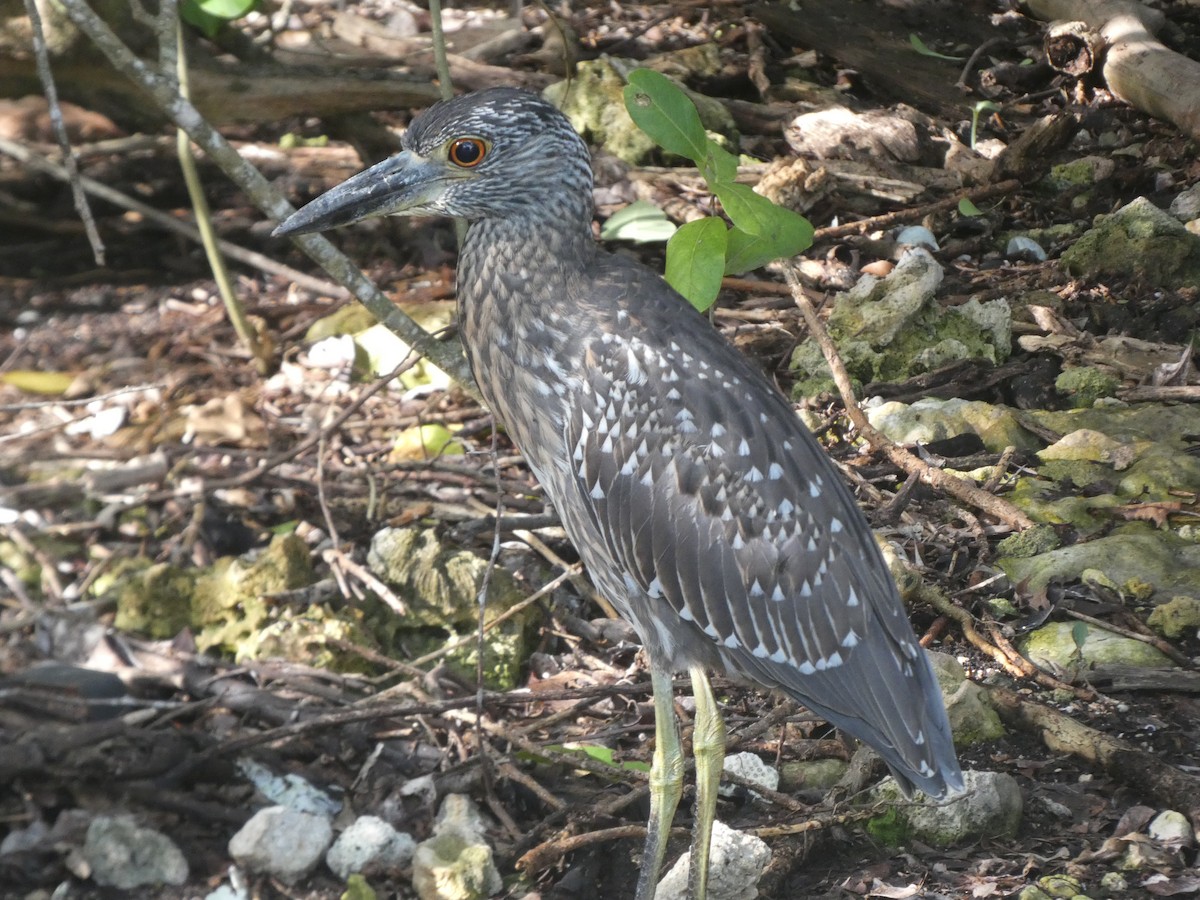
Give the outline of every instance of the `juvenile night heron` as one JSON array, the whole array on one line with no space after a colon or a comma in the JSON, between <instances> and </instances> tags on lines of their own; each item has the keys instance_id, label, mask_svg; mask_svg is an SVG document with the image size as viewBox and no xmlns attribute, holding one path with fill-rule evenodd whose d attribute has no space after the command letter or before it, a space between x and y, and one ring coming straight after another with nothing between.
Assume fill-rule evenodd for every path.
<instances>
[{"instance_id":1,"label":"juvenile night heron","mask_svg":"<svg viewBox=\"0 0 1200 900\"><path fill-rule=\"evenodd\" d=\"M689 670L696 703L694 739L697 790L691 892L698 899L706 894L709 840L726 734L705 670L718 669L782 691L876 750L906 793L919 789L936 798L963 788L939 689L867 523L836 469L780 392L655 273L630 259L608 253L592 240L592 177L588 149L561 113L538 95L500 87L439 103L411 122L400 153L334 188L287 219L275 234L303 234L381 215L447 215L469 221L457 273L462 340L481 393L524 455L562 519L596 586L636 628L649 656L656 715L656 742L651 775L651 813L636 898L652 899L682 786L683 754L672 699L671 673Z\"/></svg>"}]
</instances>

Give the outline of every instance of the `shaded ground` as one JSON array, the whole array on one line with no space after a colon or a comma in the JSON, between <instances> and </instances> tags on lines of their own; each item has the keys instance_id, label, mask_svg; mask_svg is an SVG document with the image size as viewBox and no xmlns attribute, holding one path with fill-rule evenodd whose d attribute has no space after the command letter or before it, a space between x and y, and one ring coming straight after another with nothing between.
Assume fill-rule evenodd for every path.
<instances>
[{"instance_id":1,"label":"shaded ground","mask_svg":"<svg viewBox=\"0 0 1200 900\"><path fill-rule=\"evenodd\" d=\"M514 530L539 527L540 494L501 433L494 464L490 419L458 390L377 391L344 368L313 365L301 339L341 302L241 269L237 286L278 349L279 373L262 380L236 345L198 249L135 216L98 206L109 267L95 270L63 189L8 165L0 186L18 200L0 223L0 351L4 369L79 373L67 396L35 404L13 387L0 387L0 504L21 514L3 525L0 670L19 677L46 660L119 672L123 681L6 682L0 697L0 814L9 829L57 821L57 841L0 857L5 896L19 896L86 874L63 848L80 842L87 820L72 810L133 812L184 847L192 873L187 889L144 890L139 896L203 896L225 876L228 839L259 804L235 763L247 757L322 785L358 813L382 813L421 839L431 827L428 800L401 790L415 776L433 774L440 793L467 791L494 817L498 863L513 896L622 897L631 896L639 838L595 843L561 857L546 850L547 841L645 820L644 793L631 791L631 778L561 751L570 741L613 747L617 761L648 761L653 722L648 686L630 630L607 622L587 593L567 582L537 604L540 637L523 677L532 694L488 693L477 725L475 687L436 662L412 669L403 662L419 655L401 642L387 653L338 647L361 675L336 674L292 662L232 662L198 653L188 632L158 642L111 629L114 597L93 589L135 556L188 568L262 547L275 530L294 530L312 547L327 602L338 608L364 608L353 567L380 526L419 523L436 527L449 543L489 555L499 478L505 513L501 561L531 594L575 557L554 526L537 531L548 547L532 552ZM1027 807L1019 836L946 851L887 848L803 791L790 804L723 801L721 820L743 829L818 818L823 827L772 843L776 856L760 889L765 897L875 896L1010 896L1044 874L1078 876L1091 895L1128 848L1106 840L1139 830L1165 803L1123 779L1014 728L1006 738L963 752L964 766L1009 772L1023 787ZM1164 290L1131 280L1088 283L1070 279L1055 262L1013 264L988 251L993 233L1085 221L1144 195L1161 205L1200 177L1193 146L1169 128L1046 75L1038 89L1004 94L1005 112L982 120L983 134L1011 141L1038 116L1070 110L1081 116L1081 136L1046 163L1102 152L1115 163L1111 177L1076 189L1022 188L992 202L982 223L957 234L946 217L930 216L929 227L951 239L940 303L1053 291L1062 316L1088 332L1181 343L1198 324L1195 289ZM993 575L994 543L1008 531L916 486L892 503L905 477L889 464L853 450L834 402L817 399L831 453L847 463L867 512L933 583L982 620L990 615L970 587ZM956 624L919 605L912 620L931 645L963 659L973 678L1014 687L1196 775L1200 705L1189 681L1118 693L1080 678L1074 695L1018 683L965 640ZM753 48L739 7L638 9L616 23L591 9L574 17L586 51L637 55L718 38L725 69L695 86L724 98L757 99L746 73ZM446 223L383 222L340 235L339 242L392 296L429 307L452 298L453 235ZM790 705L718 681L735 747L784 761L848 752L823 725ZM1063 403L1052 386L1060 361L1018 353L1001 369L952 370L918 385L870 385L865 395L966 397L1029 407ZM789 299L767 289L725 291L715 322L788 388L787 362L804 329ZM188 206L168 140L83 156L85 174L169 211ZM875 29L902 43L912 29L934 48L967 56L992 8L972 2L947 13L934 7L845 23L847 38ZM206 170L219 231L227 239L305 268L298 251L267 239L271 225ZM1194 851L1157 855L1129 876L1129 896L1200 893ZM431 461L396 458L391 439L403 427L438 422L453 425L469 453ZM873 72L858 77L833 55L821 55L807 74L867 108L897 100ZM864 264L888 251L878 241L850 238L816 245L810 259ZM337 897L345 887L323 867L296 887L260 881L261 896ZM84 425L88 401L128 388L119 431ZM941 125L961 134L973 94L955 108L943 93L912 98ZM625 170L600 160L602 215L631 199ZM764 159L787 152L776 117L744 137ZM94 463L149 463L144 479L98 486ZM1017 61L1041 40L1033 23L1023 23L996 56ZM807 48L766 40L767 74L784 79L783 60ZM332 179L280 173L292 194L312 195ZM847 217L836 194L809 213L819 227ZM380 895L410 896L407 877L372 879ZM538 847L544 854L519 885L512 878L518 859ZM1199 57L1193 10L1171 14ZM1143 631L1137 612L1107 610L1106 619ZM354 705L388 686L394 705ZM310 446L303 444L343 412L349 417ZM79 880L70 896L109 896ZM302 610L305 598L280 594L273 603ZM1174 643L1185 659L1199 650L1194 637ZM319 135L319 122L291 122L288 129ZM246 130L243 139L270 141L277 134ZM322 13L297 4L308 24Z\"/></svg>"}]
</instances>

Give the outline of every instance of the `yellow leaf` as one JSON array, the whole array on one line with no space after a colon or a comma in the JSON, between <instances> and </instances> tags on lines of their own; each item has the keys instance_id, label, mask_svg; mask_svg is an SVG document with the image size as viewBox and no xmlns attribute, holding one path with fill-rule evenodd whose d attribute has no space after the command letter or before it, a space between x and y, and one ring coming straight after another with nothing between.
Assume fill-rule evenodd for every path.
<instances>
[{"instance_id":1,"label":"yellow leaf","mask_svg":"<svg viewBox=\"0 0 1200 900\"><path fill-rule=\"evenodd\" d=\"M74 382L77 375L67 372L47 372L32 370L13 370L0 374L0 382L16 387L25 392L51 396L61 396Z\"/></svg>"}]
</instances>

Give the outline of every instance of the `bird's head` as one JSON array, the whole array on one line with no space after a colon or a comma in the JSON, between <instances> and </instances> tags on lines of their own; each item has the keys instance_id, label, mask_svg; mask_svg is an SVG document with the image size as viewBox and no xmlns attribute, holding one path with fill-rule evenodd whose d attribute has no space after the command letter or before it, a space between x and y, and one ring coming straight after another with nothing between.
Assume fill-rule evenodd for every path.
<instances>
[{"instance_id":1,"label":"bird's head","mask_svg":"<svg viewBox=\"0 0 1200 900\"><path fill-rule=\"evenodd\" d=\"M592 175L587 147L561 112L540 96L515 88L493 88L436 104L414 120L402 139L403 151L356 175L304 206L276 228L275 236L311 233L381 215L447 215L471 220L574 217L582 211L590 221Z\"/></svg>"}]
</instances>

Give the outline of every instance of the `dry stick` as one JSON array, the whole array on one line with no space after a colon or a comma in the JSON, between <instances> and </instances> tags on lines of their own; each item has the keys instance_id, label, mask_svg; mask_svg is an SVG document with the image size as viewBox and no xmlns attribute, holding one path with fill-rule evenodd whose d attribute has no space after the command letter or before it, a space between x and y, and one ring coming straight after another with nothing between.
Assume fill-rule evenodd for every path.
<instances>
[{"instance_id":1,"label":"dry stick","mask_svg":"<svg viewBox=\"0 0 1200 900\"><path fill-rule=\"evenodd\" d=\"M1200 814L1200 778L1161 760L1154 754L1078 722L1055 709L1026 700L1016 693L1005 688L983 685L993 705L1006 723L1039 733L1046 747L1055 752L1066 752L1095 764L1119 782L1126 784L1152 798L1156 804L1181 811L1195 822Z\"/></svg>"},{"instance_id":2,"label":"dry stick","mask_svg":"<svg viewBox=\"0 0 1200 900\"><path fill-rule=\"evenodd\" d=\"M1018 653L1003 635L994 632L994 642L985 637L977 628L978 623L973 615L965 609L954 604L938 590L927 588L921 592L921 599L941 614L957 623L967 641L979 650L992 658L1011 676L1022 679L1031 679L1050 690L1061 690L1073 693L1079 700L1090 701L1096 698L1096 693L1088 689L1078 688L1059 680L1039 669Z\"/></svg>"},{"instance_id":3,"label":"dry stick","mask_svg":"<svg viewBox=\"0 0 1200 900\"><path fill-rule=\"evenodd\" d=\"M986 199L999 194L1011 193L1021 188L1021 182L1015 179L1010 179L977 189L963 192L962 197L951 197L921 206L908 208L836 226L818 229L814 233L813 242L855 235L871 230L889 227L894 224L946 210L956 208L963 197L973 201Z\"/></svg>"},{"instance_id":4,"label":"dry stick","mask_svg":"<svg viewBox=\"0 0 1200 900\"><path fill-rule=\"evenodd\" d=\"M55 136L62 152L75 207L81 219L92 250L96 265L103 267L105 263L105 249L85 194L80 183L77 163L67 133L50 64L40 12L36 0L25 0L25 8L30 20L37 71L47 101L50 119Z\"/></svg>"},{"instance_id":5,"label":"dry stick","mask_svg":"<svg viewBox=\"0 0 1200 900\"><path fill-rule=\"evenodd\" d=\"M194 142L270 217L280 222L296 211L279 191L256 169L247 163L190 102L179 96L173 85L161 77L131 51L102 19L82 0L61 0L61 6L71 20L95 45L115 68L149 94L165 115L186 131ZM292 237L293 241L339 281L347 286L380 323L397 334L461 384L472 396L478 396L469 369L458 343L441 343L399 309L343 254L324 237L315 234Z\"/></svg>"},{"instance_id":6,"label":"dry stick","mask_svg":"<svg viewBox=\"0 0 1200 900\"><path fill-rule=\"evenodd\" d=\"M1017 529L1034 527L1034 522L1009 502L985 492L963 479L929 465L897 445L873 427L857 403L849 376L828 333L818 318L800 283L794 267L785 264L784 272L796 303L805 319L811 335L818 341L842 398L848 416L860 434L872 448L885 454L892 463L938 490L987 513Z\"/></svg>"},{"instance_id":7,"label":"dry stick","mask_svg":"<svg viewBox=\"0 0 1200 900\"><path fill-rule=\"evenodd\" d=\"M262 254L247 250L222 238L217 245L225 255L269 274L284 278L311 292L336 298L350 297L349 289L332 282L314 277L278 262ZM194 226L171 216L86 176L79 176L78 181L86 192L122 208L130 210L165 229L197 243L202 242L199 230ZM67 169L34 153L16 142L0 138L0 152L12 157L28 167L65 182L70 182L70 174ZM92 402L87 398L80 403Z\"/></svg>"}]
</instances>

